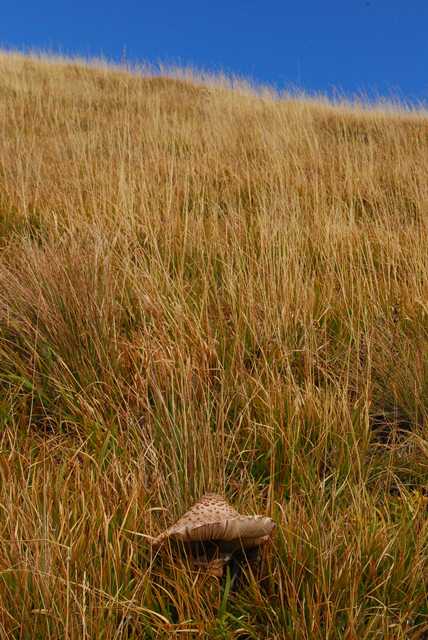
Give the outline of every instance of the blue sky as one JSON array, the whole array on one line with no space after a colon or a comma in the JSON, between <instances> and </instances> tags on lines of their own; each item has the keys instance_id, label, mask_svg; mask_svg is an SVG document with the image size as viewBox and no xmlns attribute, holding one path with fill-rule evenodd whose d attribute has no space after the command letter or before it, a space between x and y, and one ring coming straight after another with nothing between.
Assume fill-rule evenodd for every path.
<instances>
[{"instance_id":1,"label":"blue sky","mask_svg":"<svg viewBox=\"0 0 428 640\"><path fill-rule=\"evenodd\" d=\"M4 48L41 49L89 57L101 55L118 62L124 54L130 62L161 62L215 71L223 71L251 78L257 82L271 84L281 89L296 85L310 92L357 94L365 93L371 96L397 96L409 101L428 101L428 0L261 0L218 0L210 2L187 0L168 1L122 0L2 0L0 16L0 46Z\"/></svg>"}]
</instances>

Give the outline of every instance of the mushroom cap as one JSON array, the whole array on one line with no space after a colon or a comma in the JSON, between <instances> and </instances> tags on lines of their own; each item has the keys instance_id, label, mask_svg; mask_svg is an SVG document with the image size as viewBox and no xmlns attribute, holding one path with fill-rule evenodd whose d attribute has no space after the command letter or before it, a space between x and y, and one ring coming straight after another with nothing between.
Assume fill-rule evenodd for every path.
<instances>
[{"instance_id":1,"label":"mushroom cap","mask_svg":"<svg viewBox=\"0 0 428 640\"><path fill-rule=\"evenodd\" d=\"M235 543L244 548L248 548L260 545L268 541L276 524L271 518L260 516L249 516L241 515L234 509L219 495L210 493L205 495L197 502L173 525L153 540L153 545L159 545L167 539L171 539L183 542L207 542L216 541L220 543Z\"/></svg>"}]
</instances>

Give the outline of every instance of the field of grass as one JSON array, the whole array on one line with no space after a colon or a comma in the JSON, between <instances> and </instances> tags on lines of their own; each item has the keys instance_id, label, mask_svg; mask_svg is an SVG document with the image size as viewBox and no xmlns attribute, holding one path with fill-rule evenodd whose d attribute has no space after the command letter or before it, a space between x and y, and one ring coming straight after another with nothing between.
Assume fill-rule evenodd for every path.
<instances>
[{"instance_id":1,"label":"field of grass","mask_svg":"<svg viewBox=\"0 0 428 640\"><path fill-rule=\"evenodd\" d=\"M0 54L0 638L120 640L186 638L286 640L364 639L428 639L428 113L389 105L337 104L229 86L226 81L151 77L105 66ZM227 580L196 573L167 551L155 554L143 535L157 535L206 491L222 492L240 512L270 515L277 524L276 534L255 571L247 570L237 589L229 591Z\"/></svg>"}]
</instances>

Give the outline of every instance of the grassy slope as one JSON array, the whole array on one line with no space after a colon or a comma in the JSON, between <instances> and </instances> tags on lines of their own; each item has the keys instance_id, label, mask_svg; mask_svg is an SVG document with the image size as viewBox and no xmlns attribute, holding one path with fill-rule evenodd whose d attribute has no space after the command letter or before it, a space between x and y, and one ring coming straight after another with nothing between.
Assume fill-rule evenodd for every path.
<instances>
[{"instance_id":1,"label":"grassy slope","mask_svg":"<svg viewBox=\"0 0 428 640\"><path fill-rule=\"evenodd\" d=\"M174 80L144 79L120 71L5 55L0 56L0 638L224 638L391 639L428 637L426 488L428 477L428 257L426 246L428 203L428 114L390 112L252 95L250 91ZM240 511L271 514L279 526L274 545L266 551L263 583L256 575L226 600L216 578L197 577L165 555L160 561L136 532L155 535L206 489L224 492Z\"/></svg>"}]
</instances>

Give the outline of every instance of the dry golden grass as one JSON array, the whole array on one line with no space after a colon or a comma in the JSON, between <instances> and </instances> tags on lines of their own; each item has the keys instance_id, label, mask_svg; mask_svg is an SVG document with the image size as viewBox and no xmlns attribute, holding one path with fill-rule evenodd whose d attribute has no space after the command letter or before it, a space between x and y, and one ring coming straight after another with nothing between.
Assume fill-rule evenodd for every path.
<instances>
[{"instance_id":1,"label":"dry golden grass","mask_svg":"<svg viewBox=\"0 0 428 640\"><path fill-rule=\"evenodd\" d=\"M0 638L42 639L233 638L277 639L422 639L428 637L428 523L426 517L428 466L428 178L428 114L423 112L276 96L225 83L139 76L120 69L2 54L0 58ZM223 492L240 512L271 515L279 530L258 575L248 574L234 593L216 578L196 574L166 554L154 557L142 534L157 535L205 491Z\"/></svg>"}]
</instances>

